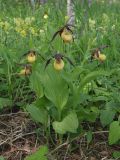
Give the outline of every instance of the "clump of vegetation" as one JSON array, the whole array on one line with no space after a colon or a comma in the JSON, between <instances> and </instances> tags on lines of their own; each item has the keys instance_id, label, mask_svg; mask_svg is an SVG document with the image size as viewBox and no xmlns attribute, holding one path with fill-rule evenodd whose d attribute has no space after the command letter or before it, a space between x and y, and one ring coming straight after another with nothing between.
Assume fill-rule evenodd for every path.
<instances>
[{"instance_id":1,"label":"clump of vegetation","mask_svg":"<svg viewBox=\"0 0 120 160\"><path fill-rule=\"evenodd\" d=\"M0 18L0 99L0 106L1 116L7 110L11 111L15 108L24 112L27 112L37 125L36 129L34 129L38 139L42 131L42 135L46 140L45 144L32 155L27 157L26 160L39 160L55 159L53 153L65 146L67 146L67 150L65 154L64 159L68 153L71 153L79 147L77 139L86 138L87 150L93 141L93 137L97 134L107 134L107 141L109 146L120 144L120 96L119 92L120 88L120 77L119 34L119 26L120 22L119 13L120 2L118 1L111 3L107 0L103 1L94 0L89 8L87 1L83 4L77 0L74 2L75 20L75 25L73 26L66 22L66 5L65 1L57 2L55 5L53 0L43 5L36 4L34 9L30 6L29 2L19 1L11 2L11 7L8 2L0 0L1 15ZM112 156L116 158L120 157L120 154L117 148ZM61 9L59 9L59 3L63 4ZM50 151L48 153L48 147Z\"/></svg>"}]
</instances>

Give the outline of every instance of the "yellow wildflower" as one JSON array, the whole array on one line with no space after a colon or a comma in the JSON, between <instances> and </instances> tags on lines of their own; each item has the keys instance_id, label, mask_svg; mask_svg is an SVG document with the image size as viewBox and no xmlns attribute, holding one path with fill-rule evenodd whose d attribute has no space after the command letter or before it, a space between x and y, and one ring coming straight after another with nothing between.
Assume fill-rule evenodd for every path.
<instances>
[{"instance_id":1,"label":"yellow wildflower","mask_svg":"<svg viewBox=\"0 0 120 160\"><path fill-rule=\"evenodd\" d=\"M31 20L34 21L35 21L35 17L31 17Z\"/></svg>"},{"instance_id":2,"label":"yellow wildflower","mask_svg":"<svg viewBox=\"0 0 120 160\"><path fill-rule=\"evenodd\" d=\"M31 63L35 62L37 57L36 58L36 54L32 51L29 51L31 52L27 55L27 59L29 63Z\"/></svg>"},{"instance_id":3,"label":"yellow wildflower","mask_svg":"<svg viewBox=\"0 0 120 160\"><path fill-rule=\"evenodd\" d=\"M32 34L34 35L35 33L35 29L32 27L29 28L29 29Z\"/></svg>"},{"instance_id":4,"label":"yellow wildflower","mask_svg":"<svg viewBox=\"0 0 120 160\"><path fill-rule=\"evenodd\" d=\"M30 27L29 30L32 35L37 36L38 35L36 30L34 29L36 28Z\"/></svg>"},{"instance_id":5,"label":"yellow wildflower","mask_svg":"<svg viewBox=\"0 0 120 160\"><path fill-rule=\"evenodd\" d=\"M20 33L22 37L26 37L27 34L25 30L22 30Z\"/></svg>"},{"instance_id":6,"label":"yellow wildflower","mask_svg":"<svg viewBox=\"0 0 120 160\"><path fill-rule=\"evenodd\" d=\"M99 49L98 52L97 50L94 54L93 52L92 58L93 58L102 62L106 60L106 55L101 53Z\"/></svg>"},{"instance_id":7,"label":"yellow wildflower","mask_svg":"<svg viewBox=\"0 0 120 160\"><path fill-rule=\"evenodd\" d=\"M104 4L106 2L104 0L100 0L102 1L100 2Z\"/></svg>"},{"instance_id":8,"label":"yellow wildflower","mask_svg":"<svg viewBox=\"0 0 120 160\"><path fill-rule=\"evenodd\" d=\"M4 23L4 22L1 21L0 23L0 27L3 27Z\"/></svg>"},{"instance_id":9,"label":"yellow wildflower","mask_svg":"<svg viewBox=\"0 0 120 160\"><path fill-rule=\"evenodd\" d=\"M95 24L96 24L95 20L92 20L90 17L89 22L89 26L91 29L95 28Z\"/></svg>"},{"instance_id":10,"label":"yellow wildflower","mask_svg":"<svg viewBox=\"0 0 120 160\"><path fill-rule=\"evenodd\" d=\"M10 24L6 21L4 22L0 22L0 26L6 31L8 31L9 28L10 30Z\"/></svg>"},{"instance_id":11,"label":"yellow wildflower","mask_svg":"<svg viewBox=\"0 0 120 160\"><path fill-rule=\"evenodd\" d=\"M99 54L99 60L103 62L104 61L106 60L106 55L104 54Z\"/></svg>"},{"instance_id":12,"label":"yellow wildflower","mask_svg":"<svg viewBox=\"0 0 120 160\"><path fill-rule=\"evenodd\" d=\"M19 33L21 32L21 28L19 27L15 27L15 31Z\"/></svg>"},{"instance_id":13,"label":"yellow wildflower","mask_svg":"<svg viewBox=\"0 0 120 160\"><path fill-rule=\"evenodd\" d=\"M73 35L66 29L65 28L61 34L61 37L65 43L68 43L73 41Z\"/></svg>"},{"instance_id":14,"label":"yellow wildflower","mask_svg":"<svg viewBox=\"0 0 120 160\"><path fill-rule=\"evenodd\" d=\"M42 29L40 29L39 32L40 35L43 36L45 35L45 31Z\"/></svg>"},{"instance_id":15,"label":"yellow wildflower","mask_svg":"<svg viewBox=\"0 0 120 160\"><path fill-rule=\"evenodd\" d=\"M54 68L57 70L62 70L64 67L64 61L61 59L60 61L56 60L54 62Z\"/></svg>"},{"instance_id":16,"label":"yellow wildflower","mask_svg":"<svg viewBox=\"0 0 120 160\"><path fill-rule=\"evenodd\" d=\"M31 74L31 71L28 69L23 69L17 74L22 75L27 75Z\"/></svg>"},{"instance_id":17,"label":"yellow wildflower","mask_svg":"<svg viewBox=\"0 0 120 160\"><path fill-rule=\"evenodd\" d=\"M113 25L112 24L112 28L111 26L112 30L115 30L115 27L117 26Z\"/></svg>"},{"instance_id":18,"label":"yellow wildflower","mask_svg":"<svg viewBox=\"0 0 120 160\"><path fill-rule=\"evenodd\" d=\"M46 12L44 15L44 19L48 19L48 14Z\"/></svg>"},{"instance_id":19,"label":"yellow wildflower","mask_svg":"<svg viewBox=\"0 0 120 160\"><path fill-rule=\"evenodd\" d=\"M25 23L28 25L32 24L30 23L32 22L30 17L26 17L25 19Z\"/></svg>"},{"instance_id":20,"label":"yellow wildflower","mask_svg":"<svg viewBox=\"0 0 120 160\"><path fill-rule=\"evenodd\" d=\"M105 13L103 13L102 17L103 23L107 24L111 21L110 20L107 14Z\"/></svg>"},{"instance_id":21,"label":"yellow wildflower","mask_svg":"<svg viewBox=\"0 0 120 160\"><path fill-rule=\"evenodd\" d=\"M23 26L24 24L24 20L20 18L14 18L14 23L18 26Z\"/></svg>"},{"instance_id":22,"label":"yellow wildflower","mask_svg":"<svg viewBox=\"0 0 120 160\"><path fill-rule=\"evenodd\" d=\"M44 33L44 30L42 29L39 30L40 33Z\"/></svg>"}]
</instances>

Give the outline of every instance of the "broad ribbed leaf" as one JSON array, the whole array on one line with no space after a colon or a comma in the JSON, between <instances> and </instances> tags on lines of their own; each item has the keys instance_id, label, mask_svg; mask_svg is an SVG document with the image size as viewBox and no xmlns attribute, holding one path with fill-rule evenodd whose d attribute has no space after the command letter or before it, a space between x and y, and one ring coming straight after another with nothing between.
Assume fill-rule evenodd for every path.
<instances>
[{"instance_id":1,"label":"broad ribbed leaf","mask_svg":"<svg viewBox=\"0 0 120 160\"><path fill-rule=\"evenodd\" d=\"M40 80L40 76L38 72L35 72L31 75L30 80L30 85L31 89L33 89L33 92L34 90L39 98L43 97L44 93L43 92L43 88Z\"/></svg>"},{"instance_id":2,"label":"broad ribbed leaf","mask_svg":"<svg viewBox=\"0 0 120 160\"><path fill-rule=\"evenodd\" d=\"M62 110L66 104L68 100L69 93L68 86L64 79L62 79L60 72L58 72L52 69L49 69L51 70L47 70L49 71L44 75L43 82L45 90L45 94L48 99L54 103L54 104L57 108Z\"/></svg>"},{"instance_id":3,"label":"broad ribbed leaf","mask_svg":"<svg viewBox=\"0 0 120 160\"><path fill-rule=\"evenodd\" d=\"M102 110L100 116L100 120L103 126L105 126L111 123L112 122L115 115L115 111L107 109L106 110Z\"/></svg>"},{"instance_id":4,"label":"broad ribbed leaf","mask_svg":"<svg viewBox=\"0 0 120 160\"><path fill-rule=\"evenodd\" d=\"M109 143L110 145L114 144L118 142L119 139L120 141L120 126L119 121L116 121L112 122L110 126L109 137Z\"/></svg>"},{"instance_id":5,"label":"broad ribbed leaf","mask_svg":"<svg viewBox=\"0 0 120 160\"><path fill-rule=\"evenodd\" d=\"M30 114L33 119L37 122L39 122L43 124L46 124L47 120L47 113L45 109L41 108L37 108L35 105L31 104L32 105L28 105L26 109L27 109L27 110Z\"/></svg>"},{"instance_id":6,"label":"broad ribbed leaf","mask_svg":"<svg viewBox=\"0 0 120 160\"><path fill-rule=\"evenodd\" d=\"M53 127L56 132L60 134L65 134L67 132L76 133L76 131L78 127L78 119L76 113L73 112L71 113L64 118L63 121L59 122L55 121L54 123L53 121Z\"/></svg>"}]
</instances>

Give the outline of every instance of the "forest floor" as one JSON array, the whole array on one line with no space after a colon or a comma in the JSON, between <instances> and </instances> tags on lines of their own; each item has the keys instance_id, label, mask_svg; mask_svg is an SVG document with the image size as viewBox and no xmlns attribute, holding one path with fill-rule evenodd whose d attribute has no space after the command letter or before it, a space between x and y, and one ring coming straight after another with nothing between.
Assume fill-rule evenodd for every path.
<instances>
[{"instance_id":1,"label":"forest floor","mask_svg":"<svg viewBox=\"0 0 120 160\"><path fill-rule=\"evenodd\" d=\"M18 110L13 110L12 112L7 110L6 113L0 115L0 155L4 156L7 160L22 160L28 155L35 152L39 147L48 143L44 135L45 134L39 131L35 129L41 127L36 124L29 118L28 113ZM53 160L113 160L112 155L113 151L118 151L120 150L120 146L116 145L110 146L109 147L107 137L108 139L108 132L106 131L96 131L98 132L94 132L93 140L88 146L85 136L81 137L81 136L76 139L70 144L64 143L55 148L52 144L49 143L49 145L51 156L49 153L48 158L48 159Z\"/></svg>"}]
</instances>

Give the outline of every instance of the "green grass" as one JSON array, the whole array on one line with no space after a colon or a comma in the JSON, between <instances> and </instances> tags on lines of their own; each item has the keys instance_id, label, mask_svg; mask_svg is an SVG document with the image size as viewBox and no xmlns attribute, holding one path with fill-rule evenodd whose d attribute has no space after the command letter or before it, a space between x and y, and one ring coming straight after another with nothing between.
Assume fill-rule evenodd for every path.
<instances>
[{"instance_id":1,"label":"green grass","mask_svg":"<svg viewBox=\"0 0 120 160\"><path fill-rule=\"evenodd\" d=\"M36 5L34 12L27 1L15 1L9 0L9 2L2 0L0 0L0 103L1 111L4 106L13 107L15 104L24 110L31 104L39 108L41 113L45 113L48 124L45 124L44 129L49 137L51 133L49 123L60 124L61 128L57 128L56 131L59 135L59 130L60 129L60 133L65 133L69 136L68 132L72 130L77 132L77 128L73 129L69 128L65 130L64 126L66 126L69 120L68 118L74 113L73 122L79 122L80 127L78 130L82 130L81 122L86 121L90 123L95 123L96 119L100 119L101 123L109 129L109 124L115 120L118 121L118 116L120 112L120 96L119 92L120 88L120 52L120 31L119 27L120 23L120 3L119 1L110 5L109 0L105 0L104 3L94 1L90 9L87 5L82 4L78 1L74 1L75 19L75 26L74 30L75 40L72 44L64 44L59 36L57 36L51 45L50 41L53 35L59 28L65 24L66 9L66 5L64 1L60 1L63 5L55 3L55 1L50 1L42 6ZM38 56L37 61L32 66L33 71L31 76L18 76L18 72L25 67L18 65L18 63L26 64L27 62L26 57L22 56L26 51L33 49L40 53L46 60L58 51L69 57L73 61L75 65L74 67L70 66L65 59L65 67L63 71L59 73L54 71L52 65L53 59L46 72L44 69L46 61L45 61ZM102 46L103 45L108 45L110 46L101 52L107 56L106 60L102 64L98 61L90 62L91 53L91 49ZM44 20L44 14L48 13L48 18ZM32 111L31 116L37 112L37 110ZM120 138L117 138L116 142L117 144ZM111 116L107 120L106 116ZM69 89L65 87L69 85ZM61 93L61 97L57 96ZM61 122L58 122L58 117ZM37 121L43 123L39 120Z\"/></svg>"}]
</instances>

